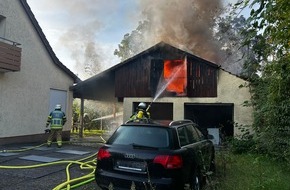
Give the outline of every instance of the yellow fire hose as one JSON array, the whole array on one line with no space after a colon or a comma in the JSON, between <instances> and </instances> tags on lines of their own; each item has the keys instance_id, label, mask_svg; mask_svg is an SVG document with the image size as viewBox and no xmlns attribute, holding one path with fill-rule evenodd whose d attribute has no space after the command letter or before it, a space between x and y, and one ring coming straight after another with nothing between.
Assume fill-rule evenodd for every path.
<instances>
[{"instance_id":1,"label":"yellow fire hose","mask_svg":"<svg viewBox=\"0 0 290 190\"><path fill-rule=\"evenodd\" d=\"M54 190L62 190L67 189L67 190L78 187L85 184L92 182L95 179L94 174L96 167L96 162L95 155L96 157L97 152L89 156L75 161L73 160L55 161L57 162L46 163L33 165L23 166L4 166L0 165L0 169L28 169L40 167L44 167L52 165L63 164L68 164L66 167L66 173L67 177L66 181L60 184L53 189ZM78 164L80 167L80 169L88 169L92 170L92 172L86 175L74 179L70 179L70 174L69 169L72 164ZM47 144L45 143L42 144L34 147L16 150L4 150L0 151L1 153L10 152L21 152L31 150ZM101 138L105 143L105 141L101 136ZM89 159L93 157L94 157L91 161ZM88 161L84 162L85 160L89 160ZM82 143L84 142L79 142Z\"/></svg>"}]
</instances>

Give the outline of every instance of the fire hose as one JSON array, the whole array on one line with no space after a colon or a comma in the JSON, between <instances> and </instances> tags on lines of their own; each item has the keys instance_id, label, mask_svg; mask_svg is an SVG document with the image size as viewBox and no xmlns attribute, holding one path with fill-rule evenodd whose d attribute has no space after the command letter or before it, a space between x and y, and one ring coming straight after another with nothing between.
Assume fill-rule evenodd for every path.
<instances>
[{"instance_id":1,"label":"fire hose","mask_svg":"<svg viewBox=\"0 0 290 190\"><path fill-rule=\"evenodd\" d=\"M67 190L81 186L91 182L95 180L94 174L96 167L96 162L95 155L96 157L97 152L87 157L77 160L69 160L59 161L47 163L33 165L21 166L4 166L0 165L0 169L29 169L48 166L62 164L68 164L66 167L66 174L67 178L65 182L60 184L56 186L53 190L60 190L67 189ZM93 170L88 174L77 178L71 179L70 177L70 173L69 168L74 164L78 164L80 167L80 169L89 170ZM1 150L0 153L13 152L21 152L31 150L47 144L45 143L42 144L34 147L16 150ZM90 158L94 157L93 159Z\"/></svg>"}]
</instances>

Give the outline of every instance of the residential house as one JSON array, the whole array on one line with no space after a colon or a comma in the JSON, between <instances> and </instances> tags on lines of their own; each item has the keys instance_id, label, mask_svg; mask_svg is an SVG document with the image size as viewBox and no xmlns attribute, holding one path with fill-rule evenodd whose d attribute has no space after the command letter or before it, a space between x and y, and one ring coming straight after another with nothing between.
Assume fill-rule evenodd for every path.
<instances>
[{"instance_id":1,"label":"residential house","mask_svg":"<svg viewBox=\"0 0 290 190\"><path fill-rule=\"evenodd\" d=\"M66 113L68 120L64 127L64 132L63 134L64 140L68 140L70 136L73 94L69 89L72 85L81 80L58 60L43 32L33 14L26 0L1 0L0 3L0 144L40 141L45 141L46 137L44 133L46 121L49 114L54 108L56 104L62 104L62 110Z\"/></svg>"}]
</instances>

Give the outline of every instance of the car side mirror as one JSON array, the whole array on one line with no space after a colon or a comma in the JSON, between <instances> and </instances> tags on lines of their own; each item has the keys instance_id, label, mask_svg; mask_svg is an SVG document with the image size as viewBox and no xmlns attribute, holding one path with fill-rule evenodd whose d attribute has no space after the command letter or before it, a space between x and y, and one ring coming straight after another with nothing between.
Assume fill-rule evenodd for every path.
<instances>
[{"instance_id":1,"label":"car side mirror","mask_svg":"<svg viewBox=\"0 0 290 190\"><path fill-rule=\"evenodd\" d=\"M208 134L207 137L207 139L211 139L210 140L214 139L214 136L210 134Z\"/></svg>"}]
</instances>

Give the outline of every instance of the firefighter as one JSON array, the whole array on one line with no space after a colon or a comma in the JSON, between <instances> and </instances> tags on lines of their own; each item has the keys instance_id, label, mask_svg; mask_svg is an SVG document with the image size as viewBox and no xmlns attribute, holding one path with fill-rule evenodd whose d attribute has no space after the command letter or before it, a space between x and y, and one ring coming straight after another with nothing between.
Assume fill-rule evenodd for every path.
<instances>
[{"instance_id":1,"label":"firefighter","mask_svg":"<svg viewBox=\"0 0 290 190\"><path fill-rule=\"evenodd\" d=\"M86 112L84 115L83 121L84 119L84 130L86 130L90 131L91 128L90 123L90 118L88 114Z\"/></svg>"},{"instance_id":2,"label":"firefighter","mask_svg":"<svg viewBox=\"0 0 290 190\"><path fill-rule=\"evenodd\" d=\"M148 121L150 118L150 113L148 112L146 103L142 102L140 103L139 104L136 111L130 118L128 122L132 122L132 121L136 122L145 121L149 122Z\"/></svg>"},{"instance_id":3,"label":"firefighter","mask_svg":"<svg viewBox=\"0 0 290 190\"><path fill-rule=\"evenodd\" d=\"M57 144L57 145L60 149L62 146L62 130L63 126L66 122L66 117L64 112L62 111L61 110L61 106L60 104L56 104L54 112L53 110L48 117L46 125L47 128L49 125L50 124L51 131L47 140L47 146L50 147L53 140L53 137L56 136Z\"/></svg>"}]
</instances>

